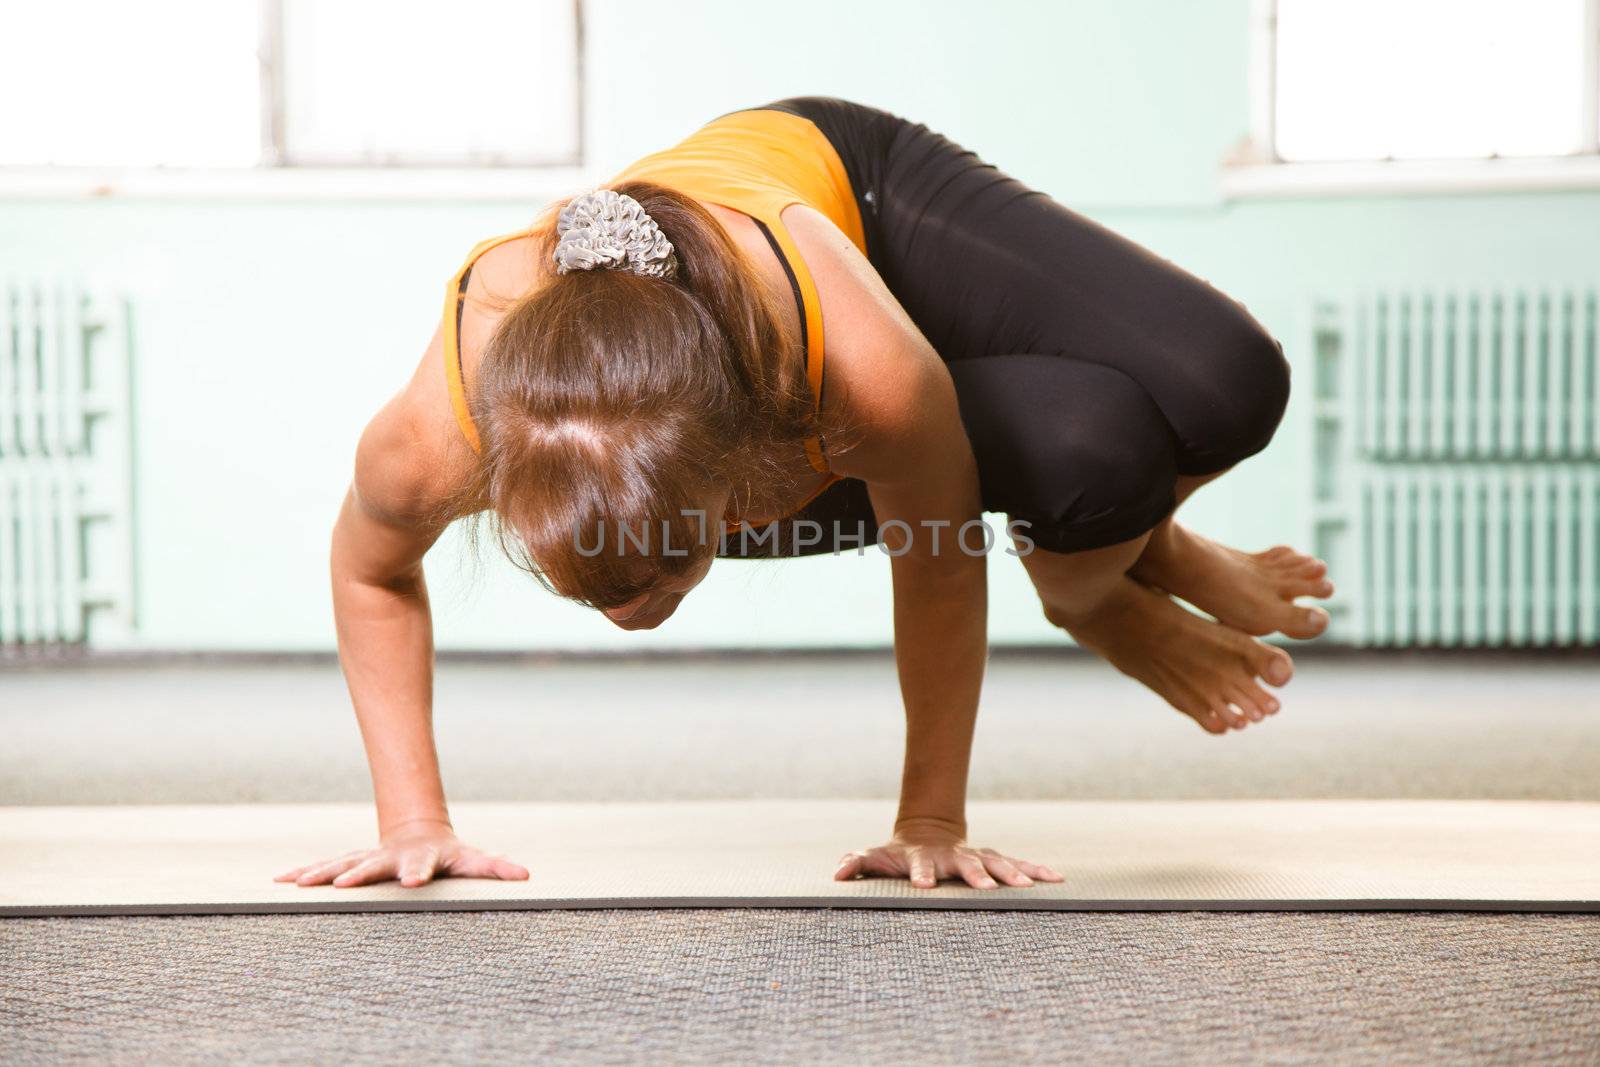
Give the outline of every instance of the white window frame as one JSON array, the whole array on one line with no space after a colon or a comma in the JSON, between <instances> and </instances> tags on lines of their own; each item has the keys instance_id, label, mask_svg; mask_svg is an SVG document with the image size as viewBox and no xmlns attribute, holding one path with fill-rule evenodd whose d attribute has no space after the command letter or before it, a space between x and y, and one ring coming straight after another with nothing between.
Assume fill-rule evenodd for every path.
<instances>
[{"instance_id":1,"label":"white window frame","mask_svg":"<svg viewBox=\"0 0 1600 1067\"><path fill-rule=\"evenodd\" d=\"M130 197L142 199L389 200L468 199L478 201L537 201L565 195L600 181L588 163L585 142L586 114L584 0L570 0L574 9L577 57L574 91L577 131L574 157L546 162L529 159L489 160L456 166L379 162L296 160L286 153L283 121L282 18L282 0L257 0L261 110L259 116L260 160L256 165L224 168L174 167L114 167L0 166L0 198L41 199Z\"/></svg>"},{"instance_id":2,"label":"white window frame","mask_svg":"<svg viewBox=\"0 0 1600 1067\"><path fill-rule=\"evenodd\" d=\"M1283 160L1276 151L1276 0L1252 0L1250 22L1250 135L1224 160L1220 174L1221 194L1227 199L1254 197L1473 192L1501 190L1520 191L1600 187L1600 0L1584 0L1582 146L1574 153L1557 156L1468 159L1305 162Z\"/></svg>"}]
</instances>

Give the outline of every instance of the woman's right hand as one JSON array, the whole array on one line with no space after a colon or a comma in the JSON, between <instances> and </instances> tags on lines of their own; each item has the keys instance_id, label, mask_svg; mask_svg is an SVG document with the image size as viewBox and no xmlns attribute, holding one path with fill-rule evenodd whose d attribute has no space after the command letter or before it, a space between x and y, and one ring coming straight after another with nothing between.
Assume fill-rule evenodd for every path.
<instances>
[{"instance_id":1,"label":"woman's right hand","mask_svg":"<svg viewBox=\"0 0 1600 1067\"><path fill-rule=\"evenodd\" d=\"M338 858L297 868L276 876L276 882L293 882L301 886L333 885L337 887L354 887L396 878L407 889L423 885L437 877L459 877L524 880L530 876L527 869L500 856L492 856L459 841L448 822L423 821L403 824L383 835L377 848L350 852Z\"/></svg>"}]
</instances>

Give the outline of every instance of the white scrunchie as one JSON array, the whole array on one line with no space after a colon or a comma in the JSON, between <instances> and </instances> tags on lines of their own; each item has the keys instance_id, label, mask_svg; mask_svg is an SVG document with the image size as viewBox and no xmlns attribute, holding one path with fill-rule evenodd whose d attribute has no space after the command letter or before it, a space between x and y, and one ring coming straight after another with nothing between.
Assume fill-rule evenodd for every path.
<instances>
[{"instance_id":1,"label":"white scrunchie","mask_svg":"<svg viewBox=\"0 0 1600 1067\"><path fill-rule=\"evenodd\" d=\"M673 246L654 221L634 198L610 189L600 189L574 197L558 214L556 229L558 241L552 255L560 275L576 270L620 269L646 276L666 279L674 276L678 265Z\"/></svg>"}]
</instances>

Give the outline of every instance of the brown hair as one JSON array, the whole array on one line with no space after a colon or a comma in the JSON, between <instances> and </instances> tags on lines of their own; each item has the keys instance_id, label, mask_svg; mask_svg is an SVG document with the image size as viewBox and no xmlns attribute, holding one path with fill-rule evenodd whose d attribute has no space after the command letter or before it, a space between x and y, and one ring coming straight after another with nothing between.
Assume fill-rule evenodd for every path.
<instances>
[{"instance_id":1,"label":"brown hair","mask_svg":"<svg viewBox=\"0 0 1600 1067\"><path fill-rule=\"evenodd\" d=\"M682 193L653 183L630 180L613 187L638 201L674 246L679 266L674 279L660 279L609 268L554 274L509 306L483 351L467 399L482 445L474 473L457 498L469 519L469 541L476 542L478 508L489 507L499 547L512 562L558 594L599 609L622 605L658 580L691 571L716 549L723 517L691 514L712 486L731 486L733 505L743 511L757 485L779 476L805 439L822 431L804 371L805 357L762 278L709 211ZM558 202L535 228L535 253L550 263ZM643 555L624 555L617 543L621 528L650 538Z\"/></svg>"}]
</instances>

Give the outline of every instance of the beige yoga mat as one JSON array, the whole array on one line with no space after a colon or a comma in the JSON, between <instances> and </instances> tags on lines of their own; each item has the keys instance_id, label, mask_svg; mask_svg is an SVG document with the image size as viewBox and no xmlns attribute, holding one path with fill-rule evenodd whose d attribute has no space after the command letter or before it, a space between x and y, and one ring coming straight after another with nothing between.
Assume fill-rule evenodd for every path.
<instances>
[{"instance_id":1,"label":"beige yoga mat","mask_svg":"<svg viewBox=\"0 0 1600 1067\"><path fill-rule=\"evenodd\" d=\"M921 891L899 879L830 880L842 853L881 842L895 807L888 801L768 800L633 804L461 804L455 810L457 830L470 842L510 856L533 871L529 881L445 880L410 891L392 883L359 889L301 888L272 882L275 873L370 842L374 818L366 805L75 807L0 808L0 915L157 914L647 907L852 907L1095 910L1439 910L1600 911L1600 804L1552 802L1380 801L973 802L968 813L973 842L1049 864L1067 876L1064 884L977 891L949 881Z\"/></svg>"}]
</instances>

